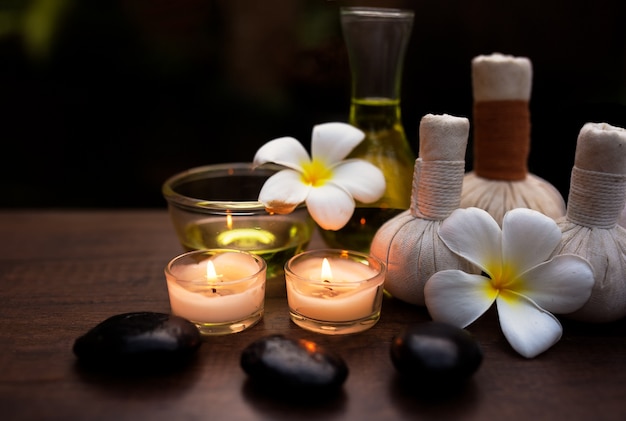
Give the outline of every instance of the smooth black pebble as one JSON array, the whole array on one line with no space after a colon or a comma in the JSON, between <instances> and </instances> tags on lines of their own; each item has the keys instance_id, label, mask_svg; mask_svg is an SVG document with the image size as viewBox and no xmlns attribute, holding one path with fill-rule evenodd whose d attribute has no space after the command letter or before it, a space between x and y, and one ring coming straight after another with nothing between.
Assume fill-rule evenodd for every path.
<instances>
[{"instance_id":1,"label":"smooth black pebble","mask_svg":"<svg viewBox=\"0 0 626 421\"><path fill-rule=\"evenodd\" d=\"M89 368L127 372L149 372L154 373L171 370L186 364L195 353L202 343L200 332L194 324L183 318L169 314L149 312L135 312L116 315L103 321L75 340L73 350L80 363Z\"/></svg>"},{"instance_id":2,"label":"smooth black pebble","mask_svg":"<svg viewBox=\"0 0 626 421\"><path fill-rule=\"evenodd\" d=\"M393 364L402 377L414 386L427 388L440 386L449 387L461 384L475 373L483 361L483 353L481 347L475 339L468 331L446 323L430 321L409 325L393 338L390 348L390 354Z\"/></svg>"},{"instance_id":3,"label":"smooth black pebble","mask_svg":"<svg viewBox=\"0 0 626 421\"><path fill-rule=\"evenodd\" d=\"M242 352L240 360L241 367L248 375L255 385L263 387L266 392L270 391L283 394L296 395L312 394L316 396L338 390L347 378L349 371L346 363L340 356L323 348L315 342L303 339L291 339L279 334L262 337L248 345Z\"/></svg>"}]
</instances>

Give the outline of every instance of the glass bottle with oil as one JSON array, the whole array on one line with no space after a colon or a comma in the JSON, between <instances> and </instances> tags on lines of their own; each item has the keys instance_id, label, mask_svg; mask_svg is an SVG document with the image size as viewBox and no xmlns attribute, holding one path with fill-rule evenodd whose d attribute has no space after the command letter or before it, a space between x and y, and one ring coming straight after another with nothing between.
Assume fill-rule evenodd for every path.
<instances>
[{"instance_id":1,"label":"glass bottle with oil","mask_svg":"<svg viewBox=\"0 0 626 421\"><path fill-rule=\"evenodd\" d=\"M329 246L369 252L371 242L378 228L389 219L409 208L415 159L415 155L408 142L401 119L400 95L403 64L412 29L414 14L412 10L368 7L342 7L340 11L341 24L348 55L352 79L349 123L365 132L365 138L348 157L367 160L380 168L386 179L386 192L377 202L368 204L357 202L353 218L339 231L322 230L323 238Z\"/></svg>"}]
</instances>

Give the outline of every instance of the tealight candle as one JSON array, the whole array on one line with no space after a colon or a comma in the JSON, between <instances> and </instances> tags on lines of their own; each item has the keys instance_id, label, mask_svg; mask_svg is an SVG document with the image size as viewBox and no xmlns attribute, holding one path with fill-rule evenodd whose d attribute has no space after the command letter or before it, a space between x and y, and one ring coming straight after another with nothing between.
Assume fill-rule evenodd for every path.
<instances>
[{"instance_id":1,"label":"tealight candle","mask_svg":"<svg viewBox=\"0 0 626 421\"><path fill-rule=\"evenodd\" d=\"M287 296L291 320L299 326L319 333L334 334L356 333L370 328L379 320L382 304L383 286L386 270L385 264L376 257L353 251L327 249L304 252L291 258L285 266Z\"/></svg>"},{"instance_id":2,"label":"tealight candle","mask_svg":"<svg viewBox=\"0 0 626 421\"><path fill-rule=\"evenodd\" d=\"M262 257L244 251L221 249L212 249L187 252L171 260L165 268L165 272L172 314L182 317L196 324L203 335L218 335L239 332L253 326L263 317L267 265Z\"/></svg>"}]
</instances>

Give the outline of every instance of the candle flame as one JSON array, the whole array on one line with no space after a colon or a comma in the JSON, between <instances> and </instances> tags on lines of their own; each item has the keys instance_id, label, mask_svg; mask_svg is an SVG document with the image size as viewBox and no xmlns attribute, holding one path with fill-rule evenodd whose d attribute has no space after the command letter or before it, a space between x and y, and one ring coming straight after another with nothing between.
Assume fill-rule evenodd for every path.
<instances>
[{"instance_id":1,"label":"candle flame","mask_svg":"<svg viewBox=\"0 0 626 421\"><path fill-rule=\"evenodd\" d=\"M232 229L233 225L232 215L231 214L227 214L227 219L226 221L227 227L229 230Z\"/></svg>"},{"instance_id":2,"label":"candle flame","mask_svg":"<svg viewBox=\"0 0 626 421\"><path fill-rule=\"evenodd\" d=\"M331 280L334 278L333 277L329 262L328 262L327 258L324 258L322 264L321 275L321 279L324 280Z\"/></svg>"},{"instance_id":3,"label":"candle flame","mask_svg":"<svg viewBox=\"0 0 626 421\"><path fill-rule=\"evenodd\" d=\"M206 271L206 277L208 281L215 281L219 278L216 272L215 267L212 261L210 259L207 264Z\"/></svg>"}]
</instances>

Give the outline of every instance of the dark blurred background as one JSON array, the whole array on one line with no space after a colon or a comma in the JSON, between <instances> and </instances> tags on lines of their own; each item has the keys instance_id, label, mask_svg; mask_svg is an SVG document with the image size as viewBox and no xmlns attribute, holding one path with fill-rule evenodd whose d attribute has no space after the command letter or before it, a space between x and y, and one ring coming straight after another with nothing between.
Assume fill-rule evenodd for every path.
<instances>
[{"instance_id":1,"label":"dark blurred background","mask_svg":"<svg viewBox=\"0 0 626 421\"><path fill-rule=\"evenodd\" d=\"M419 121L426 113L445 113L472 118L471 59L477 55L498 52L530 58L533 64L533 89L530 103L532 127L530 171L554 184L567 197L578 131L589 120L626 127L626 3L622 0L569 1L531 0L504 2L498 0L380 1L262 0L0 0L0 137L3 147L0 181L1 207L166 207L160 189L167 177L188 168L211 163L251 160L258 146L278 136L293 136L309 147L312 125L329 121L348 121L350 74L339 23L339 6L364 5L414 8L415 20L405 64L402 92L403 119L408 138L417 155Z\"/></svg>"}]
</instances>

